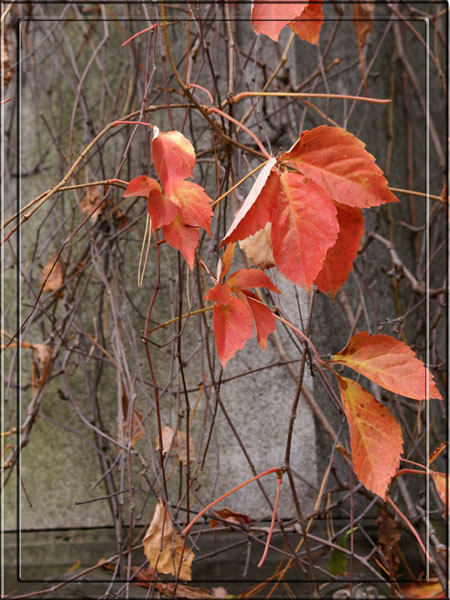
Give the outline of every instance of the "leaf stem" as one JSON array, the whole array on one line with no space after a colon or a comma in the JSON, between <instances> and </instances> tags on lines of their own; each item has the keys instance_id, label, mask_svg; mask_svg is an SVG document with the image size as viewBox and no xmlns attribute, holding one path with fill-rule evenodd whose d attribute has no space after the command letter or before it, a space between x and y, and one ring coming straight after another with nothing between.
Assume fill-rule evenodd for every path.
<instances>
[{"instance_id":1,"label":"leaf stem","mask_svg":"<svg viewBox=\"0 0 450 600\"><path fill-rule=\"evenodd\" d=\"M270 545L271 538L273 533L275 521L276 519L281 490L282 478L281 474L278 474L277 481L277 489L275 501L272 515L272 519L268 534L264 551L263 555L260 561L256 567L261 567L264 563L267 556Z\"/></svg>"},{"instance_id":2,"label":"leaf stem","mask_svg":"<svg viewBox=\"0 0 450 600\"><path fill-rule=\"evenodd\" d=\"M418 542L420 547L424 554L430 562L434 562L432 558L427 551L419 535L414 527L403 512L397 507L390 496L387 496L385 500L390 504L395 511L402 519L406 524Z\"/></svg>"},{"instance_id":3,"label":"leaf stem","mask_svg":"<svg viewBox=\"0 0 450 600\"><path fill-rule=\"evenodd\" d=\"M216 107L209 107L207 110L208 114L212 113L212 112L216 113L234 123L251 136L258 146L266 159L270 161L270 155L264 147L260 139L249 129L242 123Z\"/></svg>"},{"instance_id":4,"label":"leaf stem","mask_svg":"<svg viewBox=\"0 0 450 600\"><path fill-rule=\"evenodd\" d=\"M112 122L111 126L114 127L121 124L140 125L146 126L147 127L152 128L155 126L150 123L141 121L123 120L118 120L113 122Z\"/></svg>"},{"instance_id":5,"label":"leaf stem","mask_svg":"<svg viewBox=\"0 0 450 600\"><path fill-rule=\"evenodd\" d=\"M147 331L148 334L152 333L175 322L177 322L180 318L183 319L194 315L203 313L209 311L213 309L213 305L205 307L200 309L192 311L188 313L182 314L181 317L177 316Z\"/></svg>"},{"instance_id":6,"label":"leaf stem","mask_svg":"<svg viewBox=\"0 0 450 600\"><path fill-rule=\"evenodd\" d=\"M240 489L252 482L272 473L277 473L281 477L282 470L278 467L274 467L267 470L249 479L228 491L202 509L191 521L187 527L182 530L182 535L186 535L194 524L198 519L215 505L229 496Z\"/></svg>"},{"instance_id":7,"label":"leaf stem","mask_svg":"<svg viewBox=\"0 0 450 600\"><path fill-rule=\"evenodd\" d=\"M284 92L252 92L248 91L246 92L242 92L228 99L230 103L236 103L248 97L291 97L306 98L310 97L315 98L345 99L382 104L388 104L393 101L390 99L380 99L347 95L341 94L319 93Z\"/></svg>"},{"instance_id":8,"label":"leaf stem","mask_svg":"<svg viewBox=\"0 0 450 600\"><path fill-rule=\"evenodd\" d=\"M231 193L245 181L259 170L266 165L268 161L265 161L259 165L254 169L246 175L238 182L229 189L223 194L214 201L211 205L212 209L215 206L223 199Z\"/></svg>"},{"instance_id":9,"label":"leaf stem","mask_svg":"<svg viewBox=\"0 0 450 600\"><path fill-rule=\"evenodd\" d=\"M320 365L328 368L328 365L322 361L316 348L312 342L309 337L291 323L285 319L273 312L273 316L278 320L283 323L290 328L302 338L307 342L313 352L316 360Z\"/></svg>"}]
</instances>

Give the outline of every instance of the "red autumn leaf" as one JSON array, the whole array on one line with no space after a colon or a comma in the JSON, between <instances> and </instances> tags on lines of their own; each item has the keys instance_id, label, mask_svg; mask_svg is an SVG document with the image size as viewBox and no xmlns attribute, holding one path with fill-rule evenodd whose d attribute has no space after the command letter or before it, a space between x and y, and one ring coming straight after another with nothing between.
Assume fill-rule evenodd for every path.
<instances>
[{"instance_id":1,"label":"red autumn leaf","mask_svg":"<svg viewBox=\"0 0 450 600\"><path fill-rule=\"evenodd\" d=\"M349 426L353 468L359 480L365 487L384 499L388 485L398 469L403 446L401 430L397 422L387 408L356 382L344 377L338 376L338 382L344 410Z\"/></svg>"},{"instance_id":2,"label":"red autumn leaf","mask_svg":"<svg viewBox=\"0 0 450 600\"><path fill-rule=\"evenodd\" d=\"M177 183L192 176L196 161L194 148L191 143L184 135L177 131L162 132L155 126L152 144L152 157L154 166L160 180L165 193L170 194L173 186Z\"/></svg>"},{"instance_id":3,"label":"red autumn leaf","mask_svg":"<svg viewBox=\"0 0 450 600\"><path fill-rule=\"evenodd\" d=\"M336 209L328 193L322 188L298 173L283 173L280 177L281 186L279 199L274 204L272 214L272 240L274 257L279 271L293 282L309 289L314 280L319 273L328 250L335 244L339 229L336 214Z\"/></svg>"},{"instance_id":4,"label":"red autumn leaf","mask_svg":"<svg viewBox=\"0 0 450 600\"><path fill-rule=\"evenodd\" d=\"M234 243L227 245L221 259L219 259L218 267L217 272L217 280L220 281L225 277L229 270L233 261L235 247Z\"/></svg>"},{"instance_id":5,"label":"red autumn leaf","mask_svg":"<svg viewBox=\"0 0 450 600\"><path fill-rule=\"evenodd\" d=\"M210 200L202 187L194 182L188 181L182 181L173 185L170 199L178 208L178 212L182 220L186 225L195 226L200 226L210 234L210 223L213 212L210 205Z\"/></svg>"},{"instance_id":6,"label":"red autumn leaf","mask_svg":"<svg viewBox=\"0 0 450 600\"><path fill-rule=\"evenodd\" d=\"M223 304L215 303L213 311L213 324L217 351L222 366L225 367L229 359L233 357L237 351L242 349L247 341L252 337L253 333L252 316L249 308L246 303L233 295L227 304Z\"/></svg>"},{"instance_id":7,"label":"red autumn leaf","mask_svg":"<svg viewBox=\"0 0 450 600\"><path fill-rule=\"evenodd\" d=\"M314 282L318 289L334 298L338 290L347 279L361 245L361 240L364 233L364 220L361 209L336 203L337 214L339 226L339 231L336 243L333 247L328 250L321 270Z\"/></svg>"},{"instance_id":8,"label":"red autumn leaf","mask_svg":"<svg viewBox=\"0 0 450 600\"><path fill-rule=\"evenodd\" d=\"M244 239L262 229L270 219L273 200L279 195L279 176L277 170L273 168L276 163L276 159L272 157L261 170L244 202L236 215L221 244L221 246L235 241Z\"/></svg>"},{"instance_id":9,"label":"red autumn leaf","mask_svg":"<svg viewBox=\"0 0 450 600\"><path fill-rule=\"evenodd\" d=\"M159 190L161 193L161 188L157 181L145 175L140 175L140 176L133 178L128 184L127 188L124 193L122 197L142 196L146 196L150 193L155 190Z\"/></svg>"},{"instance_id":10,"label":"red autumn leaf","mask_svg":"<svg viewBox=\"0 0 450 600\"><path fill-rule=\"evenodd\" d=\"M174 248L180 251L189 267L193 271L195 256L195 250L198 244L199 236L199 232L198 227L196 227L185 225L180 215L178 213L174 220L170 224L162 226L162 232L167 243Z\"/></svg>"},{"instance_id":11,"label":"red autumn leaf","mask_svg":"<svg viewBox=\"0 0 450 600\"><path fill-rule=\"evenodd\" d=\"M225 283L218 283L205 295L205 299L214 302L213 315L213 323L217 352L223 368L228 361L239 350L243 348L248 339L252 337L254 323L257 333L258 342L265 350L268 334L273 332L275 328L275 320L269 308L260 301L258 297L245 288L254 287L264 287L277 293L281 292L262 271L249 269L240 269L231 275ZM229 255L226 262L231 264Z\"/></svg>"},{"instance_id":12,"label":"red autumn leaf","mask_svg":"<svg viewBox=\"0 0 450 600\"><path fill-rule=\"evenodd\" d=\"M295 168L321 186L336 202L362 208L380 205L387 202L399 202L390 190L382 171L375 163L375 158L365 150L365 144L355 136L343 129L324 125L310 131L304 130L299 139L290 150L282 155L280 160Z\"/></svg>"},{"instance_id":13,"label":"red autumn leaf","mask_svg":"<svg viewBox=\"0 0 450 600\"><path fill-rule=\"evenodd\" d=\"M264 287L276 293L280 293L280 291L262 271L255 269L241 269L234 272L227 280L227 285L233 288L244 290L248 288L253 288Z\"/></svg>"},{"instance_id":14,"label":"red autumn leaf","mask_svg":"<svg viewBox=\"0 0 450 600\"><path fill-rule=\"evenodd\" d=\"M315 2L313 3L309 3L300 16L294 19L294 20L288 24L292 31L298 35L303 40L313 44L318 44L320 33L323 23L323 2Z\"/></svg>"},{"instance_id":15,"label":"red autumn leaf","mask_svg":"<svg viewBox=\"0 0 450 600\"><path fill-rule=\"evenodd\" d=\"M269 2L266 0L254 0L251 15L252 27L255 33L259 34L263 33L275 41L278 41L279 34L283 28L296 18L300 17L303 12L308 6L308 2L293 2L279 1Z\"/></svg>"},{"instance_id":16,"label":"red autumn leaf","mask_svg":"<svg viewBox=\"0 0 450 600\"><path fill-rule=\"evenodd\" d=\"M266 305L262 303L256 294L254 294L248 291L245 291L246 300L252 313L257 335L257 340L260 346L265 350L267 349L267 336L275 330L275 319L272 312Z\"/></svg>"},{"instance_id":17,"label":"red autumn leaf","mask_svg":"<svg viewBox=\"0 0 450 600\"><path fill-rule=\"evenodd\" d=\"M404 343L390 336L384 335L371 335L367 332L361 332L354 335L346 347L334 356L330 362L341 364L349 367L390 391L417 400L421 400L427 398L427 374L429 381L429 397L441 399L441 395L433 381L433 377L420 360L416 358L414 352Z\"/></svg>"}]
</instances>

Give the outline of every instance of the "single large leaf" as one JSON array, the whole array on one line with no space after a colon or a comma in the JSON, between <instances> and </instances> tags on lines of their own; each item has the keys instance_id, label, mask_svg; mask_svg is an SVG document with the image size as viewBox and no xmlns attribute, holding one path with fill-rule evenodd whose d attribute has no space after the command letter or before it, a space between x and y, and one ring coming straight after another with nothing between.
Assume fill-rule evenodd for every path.
<instances>
[{"instance_id":1,"label":"single large leaf","mask_svg":"<svg viewBox=\"0 0 450 600\"><path fill-rule=\"evenodd\" d=\"M210 223L213 213L210 204L210 200L203 188L194 182L184 180L173 185L170 200L179 207L179 213L183 221L186 225L199 226L206 230L210 236Z\"/></svg>"},{"instance_id":2,"label":"single large leaf","mask_svg":"<svg viewBox=\"0 0 450 600\"><path fill-rule=\"evenodd\" d=\"M353 468L359 480L365 487L384 499L388 485L398 468L403 447L403 441L400 427L395 419L386 407L378 401L358 383L345 377L338 376L338 382L342 401L345 413L349 426Z\"/></svg>"},{"instance_id":3,"label":"single large leaf","mask_svg":"<svg viewBox=\"0 0 450 600\"><path fill-rule=\"evenodd\" d=\"M272 214L272 239L275 261L280 272L293 282L309 289L311 285L319 273L328 250L335 244L339 230L336 209L328 193L322 188L310 180L297 173L283 173L280 177L280 193L278 201L274 202Z\"/></svg>"},{"instance_id":4,"label":"single large leaf","mask_svg":"<svg viewBox=\"0 0 450 600\"><path fill-rule=\"evenodd\" d=\"M154 134L152 144L152 158L155 169L162 184L163 189L166 194L170 194L174 185L179 182L193 175L193 171L196 161L194 148L189 140L178 131L160 132L158 128L154 126Z\"/></svg>"},{"instance_id":5,"label":"single large leaf","mask_svg":"<svg viewBox=\"0 0 450 600\"><path fill-rule=\"evenodd\" d=\"M270 220L272 205L278 196L279 192L279 178L278 171L273 168L276 163L276 159L272 157L261 170L244 202L237 213L220 246L233 242L244 239L255 233L264 227Z\"/></svg>"},{"instance_id":6,"label":"single large leaf","mask_svg":"<svg viewBox=\"0 0 450 600\"><path fill-rule=\"evenodd\" d=\"M429 393L428 397L441 399L441 395L434 382L432 375L420 360L416 358L414 352L404 343L390 336L384 335L371 335L367 332L361 332L354 335L346 347L334 356L330 362L342 364L349 367L390 391L413 399L420 400L427 398L427 377L429 386Z\"/></svg>"},{"instance_id":7,"label":"single large leaf","mask_svg":"<svg viewBox=\"0 0 450 600\"><path fill-rule=\"evenodd\" d=\"M199 239L199 232L198 227L196 227L185 225L180 215L177 215L173 221L170 224L163 226L162 231L165 239L168 244L177 250L179 250L183 256L190 269L193 270L195 255L195 250L197 247Z\"/></svg>"},{"instance_id":8,"label":"single large leaf","mask_svg":"<svg viewBox=\"0 0 450 600\"><path fill-rule=\"evenodd\" d=\"M277 42L281 30L291 21L300 16L307 7L309 2L292 2L281 0L270 2L266 0L254 0L251 15L252 27L256 34L265 34L273 40Z\"/></svg>"},{"instance_id":9,"label":"single large leaf","mask_svg":"<svg viewBox=\"0 0 450 600\"><path fill-rule=\"evenodd\" d=\"M334 298L338 290L347 279L352 268L354 261L361 246L361 240L364 233L364 220L361 209L340 204L336 204L337 214L339 226L339 233L335 245L328 250L321 270L314 282L318 289Z\"/></svg>"},{"instance_id":10,"label":"single large leaf","mask_svg":"<svg viewBox=\"0 0 450 600\"><path fill-rule=\"evenodd\" d=\"M382 171L375 163L375 158L365 150L365 144L355 136L343 129L324 125L310 131L304 130L299 139L290 150L282 155L280 160L292 166L324 188L336 202L362 208L380 205L387 202L399 202L390 190Z\"/></svg>"},{"instance_id":11,"label":"single large leaf","mask_svg":"<svg viewBox=\"0 0 450 600\"><path fill-rule=\"evenodd\" d=\"M151 523L143 540L144 552L151 566L160 573L169 574L180 577L183 580L191 580L192 576L191 571L191 564L194 557L194 553L185 543L176 531L169 513L161 500L159 500Z\"/></svg>"},{"instance_id":12,"label":"single large leaf","mask_svg":"<svg viewBox=\"0 0 450 600\"><path fill-rule=\"evenodd\" d=\"M222 366L225 367L229 359L233 357L238 350L242 349L247 341L252 337L253 333L252 314L247 304L233 295L227 304L221 304L215 303L213 311L213 323L217 352Z\"/></svg>"},{"instance_id":13,"label":"single large leaf","mask_svg":"<svg viewBox=\"0 0 450 600\"><path fill-rule=\"evenodd\" d=\"M312 2L314 3L309 3L302 13L300 17L296 17L289 25L290 29L295 33L303 40L313 44L318 44L320 33L323 23L323 2Z\"/></svg>"}]
</instances>

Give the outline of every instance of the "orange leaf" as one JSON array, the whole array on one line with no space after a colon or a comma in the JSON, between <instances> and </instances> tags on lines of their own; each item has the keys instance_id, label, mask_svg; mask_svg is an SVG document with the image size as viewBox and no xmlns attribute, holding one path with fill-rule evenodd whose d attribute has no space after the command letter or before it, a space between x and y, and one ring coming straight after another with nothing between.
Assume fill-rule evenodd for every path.
<instances>
[{"instance_id":1,"label":"orange leaf","mask_svg":"<svg viewBox=\"0 0 450 600\"><path fill-rule=\"evenodd\" d=\"M404 343L390 336L384 335L371 335L367 332L361 332L354 335L346 347L334 356L330 362L342 364L351 368L388 390L394 393L418 400L426 399L427 395L427 374L429 379L429 398L442 398L433 380L432 374L427 370L422 362L416 358L413 351Z\"/></svg>"},{"instance_id":2,"label":"orange leaf","mask_svg":"<svg viewBox=\"0 0 450 600\"><path fill-rule=\"evenodd\" d=\"M143 540L144 552L151 566L156 569L159 573L170 574L178 576L183 580L191 580L191 565L194 555L191 549L185 544L183 539L178 535L174 527L169 513L163 504L161 500L159 500L151 523Z\"/></svg>"},{"instance_id":3,"label":"orange leaf","mask_svg":"<svg viewBox=\"0 0 450 600\"><path fill-rule=\"evenodd\" d=\"M244 239L262 229L270 219L272 203L279 193L279 178L278 171L273 168L276 163L276 159L272 157L261 170L256 179L254 184L244 202L236 215L220 246L239 240Z\"/></svg>"},{"instance_id":4,"label":"orange leaf","mask_svg":"<svg viewBox=\"0 0 450 600\"><path fill-rule=\"evenodd\" d=\"M233 357L237 351L242 349L247 341L253 336L252 314L247 304L238 298L231 296L230 301L226 304L221 304L215 303L213 311L213 322L217 352L222 366L225 367L229 359Z\"/></svg>"},{"instance_id":5,"label":"orange leaf","mask_svg":"<svg viewBox=\"0 0 450 600\"><path fill-rule=\"evenodd\" d=\"M445 518L448 512L448 475L445 473L437 472L430 469L430 475L432 478L439 496L441 500L444 505L445 509L443 516Z\"/></svg>"},{"instance_id":6,"label":"orange leaf","mask_svg":"<svg viewBox=\"0 0 450 600\"><path fill-rule=\"evenodd\" d=\"M251 15L252 27L255 33L259 34L263 33L275 41L278 41L279 34L283 28L296 18L300 17L303 12L308 6L308 2L281 2L277 1L271 2L267 2L267 0L254 0Z\"/></svg>"},{"instance_id":7,"label":"orange leaf","mask_svg":"<svg viewBox=\"0 0 450 600\"><path fill-rule=\"evenodd\" d=\"M446 596L441 584L438 580L433 578L427 581L410 583L400 586L401 593L405 600L421 600L444 599Z\"/></svg>"},{"instance_id":8,"label":"orange leaf","mask_svg":"<svg viewBox=\"0 0 450 600\"><path fill-rule=\"evenodd\" d=\"M372 395L356 382L344 377L338 376L338 382L345 414L349 425L353 467L355 473L359 480L365 487L384 499L388 485L398 468L403 446L402 436L400 427L395 419L386 407L375 399Z\"/></svg>"},{"instance_id":9,"label":"orange leaf","mask_svg":"<svg viewBox=\"0 0 450 600\"><path fill-rule=\"evenodd\" d=\"M294 283L309 288L319 273L328 250L336 243L337 235L339 230L336 209L330 197L326 191L311 180L307 179L298 173L283 173L280 178L281 184L281 189L278 201L274 203L272 215L272 241L275 260L279 271Z\"/></svg>"},{"instance_id":10,"label":"orange leaf","mask_svg":"<svg viewBox=\"0 0 450 600\"><path fill-rule=\"evenodd\" d=\"M271 235L271 223L267 223L264 228L252 235L239 242L240 247L251 261L255 267L262 269L272 268L276 265L273 254Z\"/></svg>"},{"instance_id":11,"label":"orange leaf","mask_svg":"<svg viewBox=\"0 0 450 600\"><path fill-rule=\"evenodd\" d=\"M155 126L152 144L152 157L154 166L166 194L171 194L174 185L193 175L193 171L196 161L194 148L191 143L184 135L177 131L162 132Z\"/></svg>"},{"instance_id":12,"label":"orange leaf","mask_svg":"<svg viewBox=\"0 0 450 600\"><path fill-rule=\"evenodd\" d=\"M53 255L45 265L42 270L41 277L41 287L43 284L43 291L55 292L62 286L63 282L63 274L61 264L62 263L58 260L55 262L57 255Z\"/></svg>"},{"instance_id":13,"label":"orange leaf","mask_svg":"<svg viewBox=\"0 0 450 600\"><path fill-rule=\"evenodd\" d=\"M315 2L309 4L302 13L300 17L298 17L291 22L289 24L290 29L295 33L303 40L313 44L318 44L320 33L323 23L323 13L322 2Z\"/></svg>"},{"instance_id":14,"label":"orange leaf","mask_svg":"<svg viewBox=\"0 0 450 600\"><path fill-rule=\"evenodd\" d=\"M231 243L232 244L228 244L219 262L218 270L217 275L217 281L221 281L225 277L229 270L233 261L234 256L235 244Z\"/></svg>"},{"instance_id":15,"label":"orange leaf","mask_svg":"<svg viewBox=\"0 0 450 600\"><path fill-rule=\"evenodd\" d=\"M195 256L195 249L197 248L199 237L199 231L197 227L185 225L179 213L170 224L163 226L162 231L166 242L174 248L180 251L189 267L193 271Z\"/></svg>"},{"instance_id":16,"label":"orange leaf","mask_svg":"<svg viewBox=\"0 0 450 600\"><path fill-rule=\"evenodd\" d=\"M38 387L40 390L47 379L50 373L51 366L53 354L53 350L50 346L43 344L38 343L30 345L30 346L35 352L39 361L40 369L40 376L38 379Z\"/></svg>"},{"instance_id":17,"label":"orange leaf","mask_svg":"<svg viewBox=\"0 0 450 600\"><path fill-rule=\"evenodd\" d=\"M324 125L310 131L304 130L299 139L290 150L282 155L280 160L292 166L324 188L333 200L340 203L362 208L380 205L387 202L395 202L399 201L390 190L382 171L375 163L374 157L365 150L365 144L355 136L343 129Z\"/></svg>"},{"instance_id":18,"label":"orange leaf","mask_svg":"<svg viewBox=\"0 0 450 600\"><path fill-rule=\"evenodd\" d=\"M340 204L336 204L339 232L335 245L328 250L321 270L314 282L320 291L328 294L334 299L338 290L347 279L352 268L354 261L361 246L361 240L364 233L364 220L361 209Z\"/></svg>"}]
</instances>

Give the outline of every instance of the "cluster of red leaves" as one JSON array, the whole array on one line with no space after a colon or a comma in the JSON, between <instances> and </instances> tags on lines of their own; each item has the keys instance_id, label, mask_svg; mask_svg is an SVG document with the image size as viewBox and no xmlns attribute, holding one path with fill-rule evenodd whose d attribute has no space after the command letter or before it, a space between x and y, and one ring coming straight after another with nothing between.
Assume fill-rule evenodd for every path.
<instances>
[{"instance_id":1,"label":"cluster of red leaves","mask_svg":"<svg viewBox=\"0 0 450 600\"><path fill-rule=\"evenodd\" d=\"M230 358L239 350L243 348L248 339L253 336L253 323L256 329L258 342L265 350L268 335L275 330L275 319L269 308L252 292L247 288L265 288L279 294L281 292L260 269L241 269L235 272L224 283L223 281L229 270L234 257L234 244L230 244L226 249L219 263L216 285L205 295L205 299L214 302L213 315L213 322L217 352L223 368Z\"/></svg>"},{"instance_id":2,"label":"cluster of red leaves","mask_svg":"<svg viewBox=\"0 0 450 600\"><path fill-rule=\"evenodd\" d=\"M364 143L344 129L322 125L310 131L304 131L292 148L278 159L271 158L262 169L255 183L224 238L222 245L244 239L262 229L268 222L272 222L271 235L274 259L278 270L296 284L309 289L313 283L323 292L333 297L347 278L360 247L364 229L362 209L398 200L390 191L382 171L375 163L374 157L366 151Z\"/></svg>"},{"instance_id":3,"label":"cluster of red leaves","mask_svg":"<svg viewBox=\"0 0 450 600\"><path fill-rule=\"evenodd\" d=\"M210 206L210 199L200 185L188 180L192 176L196 160L194 149L190 141L177 131L161 132L155 126L152 144L152 155L154 167L161 182L161 186L156 180L145 175L138 176L130 181L123 197L147 196L147 212L151 218L153 231L161 228L165 241L171 246L180 251L192 271L195 255L199 239L199 226L210 234L210 223L213 212Z\"/></svg>"}]
</instances>

